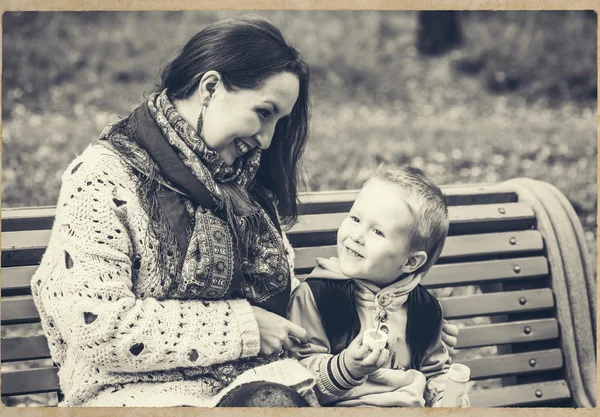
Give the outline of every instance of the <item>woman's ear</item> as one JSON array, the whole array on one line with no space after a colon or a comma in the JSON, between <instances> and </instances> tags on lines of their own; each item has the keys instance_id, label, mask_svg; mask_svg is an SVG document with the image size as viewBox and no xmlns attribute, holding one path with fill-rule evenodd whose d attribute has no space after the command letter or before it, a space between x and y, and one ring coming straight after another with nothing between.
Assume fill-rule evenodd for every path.
<instances>
[{"instance_id":1,"label":"woman's ear","mask_svg":"<svg viewBox=\"0 0 600 417\"><path fill-rule=\"evenodd\" d=\"M203 74L199 83L198 92L200 98L203 103L207 103L212 97L215 91L221 82L221 76L218 71L211 70Z\"/></svg>"},{"instance_id":2,"label":"woman's ear","mask_svg":"<svg viewBox=\"0 0 600 417\"><path fill-rule=\"evenodd\" d=\"M402 272L406 273L410 273L414 272L424 264L427 260L427 253L424 251L418 251L411 254L406 262L402 268Z\"/></svg>"}]
</instances>

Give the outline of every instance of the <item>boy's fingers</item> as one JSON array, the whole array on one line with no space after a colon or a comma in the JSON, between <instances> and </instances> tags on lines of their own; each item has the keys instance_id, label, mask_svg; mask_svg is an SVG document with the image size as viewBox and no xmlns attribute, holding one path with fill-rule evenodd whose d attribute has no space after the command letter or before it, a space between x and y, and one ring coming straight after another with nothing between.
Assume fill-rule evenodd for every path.
<instances>
[{"instance_id":1,"label":"boy's fingers","mask_svg":"<svg viewBox=\"0 0 600 417\"><path fill-rule=\"evenodd\" d=\"M382 349L378 358L376 362L376 365L379 369L380 368L384 365L388 358L390 353L388 349Z\"/></svg>"},{"instance_id":2,"label":"boy's fingers","mask_svg":"<svg viewBox=\"0 0 600 417\"><path fill-rule=\"evenodd\" d=\"M456 325L445 322L443 325L442 329L443 333L447 334L447 335L455 337L458 336L459 330L457 326Z\"/></svg>"},{"instance_id":3,"label":"boy's fingers","mask_svg":"<svg viewBox=\"0 0 600 417\"><path fill-rule=\"evenodd\" d=\"M357 348L361 346L362 346L362 342L364 331L364 330L357 335L351 343L352 344L354 344Z\"/></svg>"},{"instance_id":4,"label":"boy's fingers","mask_svg":"<svg viewBox=\"0 0 600 417\"><path fill-rule=\"evenodd\" d=\"M363 359L363 364L367 366L371 366L375 364L377 361L381 352L381 349L376 349L372 351Z\"/></svg>"},{"instance_id":5,"label":"boy's fingers","mask_svg":"<svg viewBox=\"0 0 600 417\"><path fill-rule=\"evenodd\" d=\"M361 360L365 358L368 354L369 350L368 351L368 346L364 345L362 345L352 353L352 357L357 360Z\"/></svg>"},{"instance_id":6,"label":"boy's fingers","mask_svg":"<svg viewBox=\"0 0 600 417\"><path fill-rule=\"evenodd\" d=\"M452 348L452 347L456 346L457 342L457 338L444 333L442 333L442 341L448 346Z\"/></svg>"}]
</instances>

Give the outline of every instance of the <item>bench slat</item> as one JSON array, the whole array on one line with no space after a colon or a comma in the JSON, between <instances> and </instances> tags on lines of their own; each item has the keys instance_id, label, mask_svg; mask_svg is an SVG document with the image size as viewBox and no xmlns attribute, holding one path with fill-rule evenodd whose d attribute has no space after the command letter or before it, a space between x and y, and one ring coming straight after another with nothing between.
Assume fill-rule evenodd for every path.
<instances>
[{"instance_id":1,"label":"bench slat","mask_svg":"<svg viewBox=\"0 0 600 417\"><path fill-rule=\"evenodd\" d=\"M55 206L44 206L42 207L36 207L14 208L2 209L2 219L1 223L3 232L30 230L39 230L50 229L54 221L55 213Z\"/></svg>"},{"instance_id":2,"label":"bench slat","mask_svg":"<svg viewBox=\"0 0 600 417\"><path fill-rule=\"evenodd\" d=\"M492 204L516 202L518 197L512 187L502 184L480 184L466 186L462 185L456 186L440 186L446 198L448 206L483 204ZM344 190L342 191L327 191L303 193L299 193L299 214L309 214L328 213L349 211L360 190Z\"/></svg>"},{"instance_id":3,"label":"bench slat","mask_svg":"<svg viewBox=\"0 0 600 417\"><path fill-rule=\"evenodd\" d=\"M552 339L558 337L558 326L555 319L544 319L542 320L535 320L468 327L461 330L460 336L456 348L476 347L500 344L517 343L540 340ZM39 316L31 298L24 298L17 300L11 300L2 303L2 320L3 324L10 324L29 323L39 321ZM473 301L469 300L465 309L473 309L470 305ZM524 332L525 327L531 327L529 335ZM447 318L453 318L447 314Z\"/></svg>"},{"instance_id":4,"label":"bench slat","mask_svg":"<svg viewBox=\"0 0 600 417\"><path fill-rule=\"evenodd\" d=\"M22 293L30 292L30 282L33 275L39 266L36 265L34 266L8 267L3 267L1 277L2 277L1 284L3 295L8 291L18 291Z\"/></svg>"},{"instance_id":5,"label":"bench slat","mask_svg":"<svg viewBox=\"0 0 600 417\"><path fill-rule=\"evenodd\" d=\"M487 315L523 312L544 310L554 307L554 300L552 291L546 287L545 289L517 291L466 296L458 296L443 298L439 299L443 307L444 315L447 319L451 319L471 317Z\"/></svg>"},{"instance_id":6,"label":"bench slat","mask_svg":"<svg viewBox=\"0 0 600 417\"><path fill-rule=\"evenodd\" d=\"M548 267L546 257L532 257L478 262L435 265L430 271L423 281L423 285L428 288L462 285L471 285L486 282L513 279L520 279L542 277L548 274ZM15 296L13 297L5 297L0 305L1 311L2 324L16 324L38 322L39 316L30 296ZM458 313L471 315L470 309L478 307L468 304ZM499 303L489 305L490 309L499 308ZM515 273L514 266L519 266L521 272ZM299 275L299 279L306 276ZM536 309L542 307L536 305Z\"/></svg>"},{"instance_id":7,"label":"bench slat","mask_svg":"<svg viewBox=\"0 0 600 417\"><path fill-rule=\"evenodd\" d=\"M547 258L540 256L539 257L507 259L462 263L434 265L423 280L422 284L427 288L435 288L466 285L473 285L501 281L545 278L549 272ZM307 274L298 274L297 277L302 282L307 276ZM516 266L520 268L518 273L514 271Z\"/></svg>"},{"instance_id":8,"label":"bench slat","mask_svg":"<svg viewBox=\"0 0 600 417\"><path fill-rule=\"evenodd\" d=\"M476 262L434 265L423 280L423 286L430 288L436 288L449 286L466 285L471 285L496 281L515 280L538 278L546 276L549 272L547 259L541 255L540 257L520 258Z\"/></svg>"},{"instance_id":9,"label":"bench slat","mask_svg":"<svg viewBox=\"0 0 600 417\"><path fill-rule=\"evenodd\" d=\"M533 224L534 214L530 207L521 203L510 203L498 205L466 206L449 207L450 227L456 231L481 233L488 231L514 230L527 228ZM26 231L2 232L2 266L36 265L40 261L50 238L50 230L30 230ZM335 244L335 232L346 215L345 213L334 213L332 214L308 215L300 218L300 222L289 231L289 237L292 244L298 247L320 244ZM504 210L504 214L500 213L500 209Z\"/></svg>"},{"instance_id":10,"label":"bench slat","mask_svg":"<svg viewBox=\"0 0 600 417\"><path fill-rule=\"evenodd\" d=\"M11 297L4 298L0 304L1 314L1 325L12 324L19 324L39 322L39 314L31 296L17 296Z\"/></svg>"},{"instance_id":11,"label":"bench slat","mask_svg":"<svg viewBox=\"0 0 600 417\"><path fill-rule=\"evenodd\" d=\"M511 354L467 360L461 362L471 369L471 379L479 379L499 377L503 376L521 374L526 374L551 370L561 369L563 365L563 359L560 349L550 349L552 350L534 351L525 353Z\"/></svg>"},{"instance_id":12,"label":"bench slat","mask_svg":"<svg viewBox=\"0 0 600 417\"><path fill-rule=\"evenodd\" d=\"M24 360L44 359L50 357L50 353L46 337L42 335L37 336L8 338L3 338L1 348L1 358L2 362L10 362Z\"/></svg>"},{"instance_id":13,"label":"bench slat","mask_svg":"<svg viewBox=\"0 0 600 417\"><path fill-rule=\"evenodd\" d=\"M537 383L518 385L496 389L480 390L469 393L472 407L507 407L523 405L532 405L555 401L565 400L571 398L570 392L567 383L563 380ZM541 391L541 397L536 396L536 391Z\"/></svg>"},{"instance_id":14,"label":"bench slat","mask_svg":"<svg viewBox=\"0 0 600 417\"><path fill-rule=\"evenodd\" d=\"M440 256L440 260L447 261L452 259L469 258L477 258L485 256L489 256L517 254L522 255L543 251L543 240L540 232L536 230L525 230L527 231L508 232L489 234L451 236L447 238L443 251ZM337 255L336 245L307 247L295 249L295 269L304 270L312 268L316 265L314 260L318 257L328 258Z\"/></svg>"},{"instance_id":15,"label":"bench slat","mask_svg":"<svg viewBox=\"0 0 600 417\"><path fill-rule=\"evenodd\" d=\"M558 323L553 317L548 319L530 320L495 324L472 326L460 329L459 336L456 348L467 348L493 345L529 342L543 340L554 339L558 337Z\"/></svg>"},{"instance_id":16,"label":"bench slat","mask_svg":"<svg viewBox=\"0 0 600 417\"><path fill-rule=\"evenodd\" d=\"M440 301L444 309L445 318L449 319L482 315L531 311L552 308L554 304L551 289L541 289L492 294L459 297L441 298ZM33 336L2 339L2 362L21 360L40 359L50 357L45 336ZM17 319L12 319L13 323L18 320L30 322L40 320L33 304L33 299L18 300L19 305L11 308L28 313ZM527 300L523 306L519 301L523 297ZM464 338L461 331L460 339ZM3 321L10 318L4 318L3 312Z\"/></svg>"},{"instance_id":17,"label":"bench slat","mask_svg":"<svg viewBox=\"0 0 600 417\"><path fill-rule=\"evenodd\" d=\"M473 206L452 206L448 208L450 224L449 235L497 232L530 229L534 223L535 219L532 209L524 203L507 203ZM329 213L327 214L317 214L300 216L298 223L288 232L288 236L293 246L298 247L335 244L335 234L341 223L346 216L346 213Z\"/></svg>"},{"instance_id":18,"label":"bench slat","mask_svg":"<svg viewBox=\"0 0 600 417\"><path fill-rule=\"evenodd\" d=\"M548 274L548 268L546 259L542 257L533 257L464 263L434 265L424 280L424 285L431 288L443 286L459 285L463 282L465 285L504 279L516 279L540 277ZM9 290L14 290L16 294L28 293L30 280L38 266L21 266L17 267L2 267L2 289L5 294ZM313 266L315 256L328 257L328 252L320 252L318 248L301 248L296 251L296 268L299 273L306 268L310 258ZM521 270L518 274L514 272L514 265L520 266Z\"/></svg>"},{"instance_id":19,"label":"bench slat","mask_svg":"<svg viewBox=\"0 0 600 417\"><path fill-rule=\"evenodd\" d=\"M474 184L470 185L447 185L441 186L449 206L479 204L491 204L517 202L517 196L512 187L504 184ZM42 230L51 228L55 215L55 206L44 206L41 207L7 208L2 210L2 231ZM304 192L299 194L299 214L312 214L332 212L348 211L358 194L359 190L345 190L337 191Z\"/></svg>"},{"instance_id":20,"label":"bench slat","mask_svg":"<svg viewBox=\"0 0 600 417\"><path fill-rule=\"evenodd\" d=\"M518 224L520 220L532 221L534 217L533 209L524 203L507 203L505 204L494 204L474 206L452 206L448 208L448 214L451 226L461 224L478 224L488 222L514 222ZM322 232L329 231L336 231L342 221L346 217L347 212L339 213L314 214L301 216L298 223L290 230L289 234Z\"/></svg>"},{"instance_id":21,"label":"bench slat","mask_svg":"<svg viewBox=\"0 0 600 417\"><path fill-rule=\"evenodd\" d=\"M2 397L9 396L29 394L57 391L59 388L59 383L57 374L58 370L55 366L51 368L41 368L17 371L7 372L2 372Z\"/></svg>"},{"instance_id":22,"label":"bench slat","mask_svg":"<svg viewBox=\"0 0 600 417\"><path fill-rule=\"evenodd\" d=\"M32 231L10 232L2 232L2 256L1 261L3 267L9 266L38 265L45 251L49 241L51 232L50 230L30 230Z\"/></svg>"}]
</instances>

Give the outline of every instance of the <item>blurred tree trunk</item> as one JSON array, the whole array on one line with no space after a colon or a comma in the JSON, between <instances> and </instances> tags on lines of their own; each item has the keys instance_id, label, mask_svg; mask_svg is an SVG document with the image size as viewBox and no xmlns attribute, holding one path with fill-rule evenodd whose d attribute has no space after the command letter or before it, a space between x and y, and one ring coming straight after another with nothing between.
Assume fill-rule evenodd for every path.
<instances>
[{"instance_id":1,"label":"blurred tree trunk","mask_svg":"<svg viewBox=\"0 0 600 417\"><path fill-rule=\"evenodd\" d=\"M419 11L418 16L417 43L417 50L423 55L441 55L456 47L460 46L462 42L462 34L457 11Z\"/></svg>"}]
</instances>

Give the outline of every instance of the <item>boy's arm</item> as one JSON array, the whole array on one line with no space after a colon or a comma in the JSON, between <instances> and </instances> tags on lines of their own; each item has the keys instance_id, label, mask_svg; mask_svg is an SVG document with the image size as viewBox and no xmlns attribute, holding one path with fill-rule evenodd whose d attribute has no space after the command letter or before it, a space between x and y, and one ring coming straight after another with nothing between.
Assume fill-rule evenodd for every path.
<instances>
[{"instance_id":1,"label":"boy's arm","mask_svg":"<svg viewBox=\"0 0 600 417\"><path fill-rule=\"evenodd\" d=\"M316 380L315 390L320 403L324 404L337 401L349 395L353 387L360 385L364 382L365 378L359 380L352 378L346 368L344 362L344 351L336 355L331 354L331 346L322 324L321 317L317 308L315 300L310 287L306 282L302 282L292 293L288 307L288 319L306 330L310 341L303 346L295 346L290 352L290 356L297 359L312 372Z\"/></svg>"}]
</instances>

